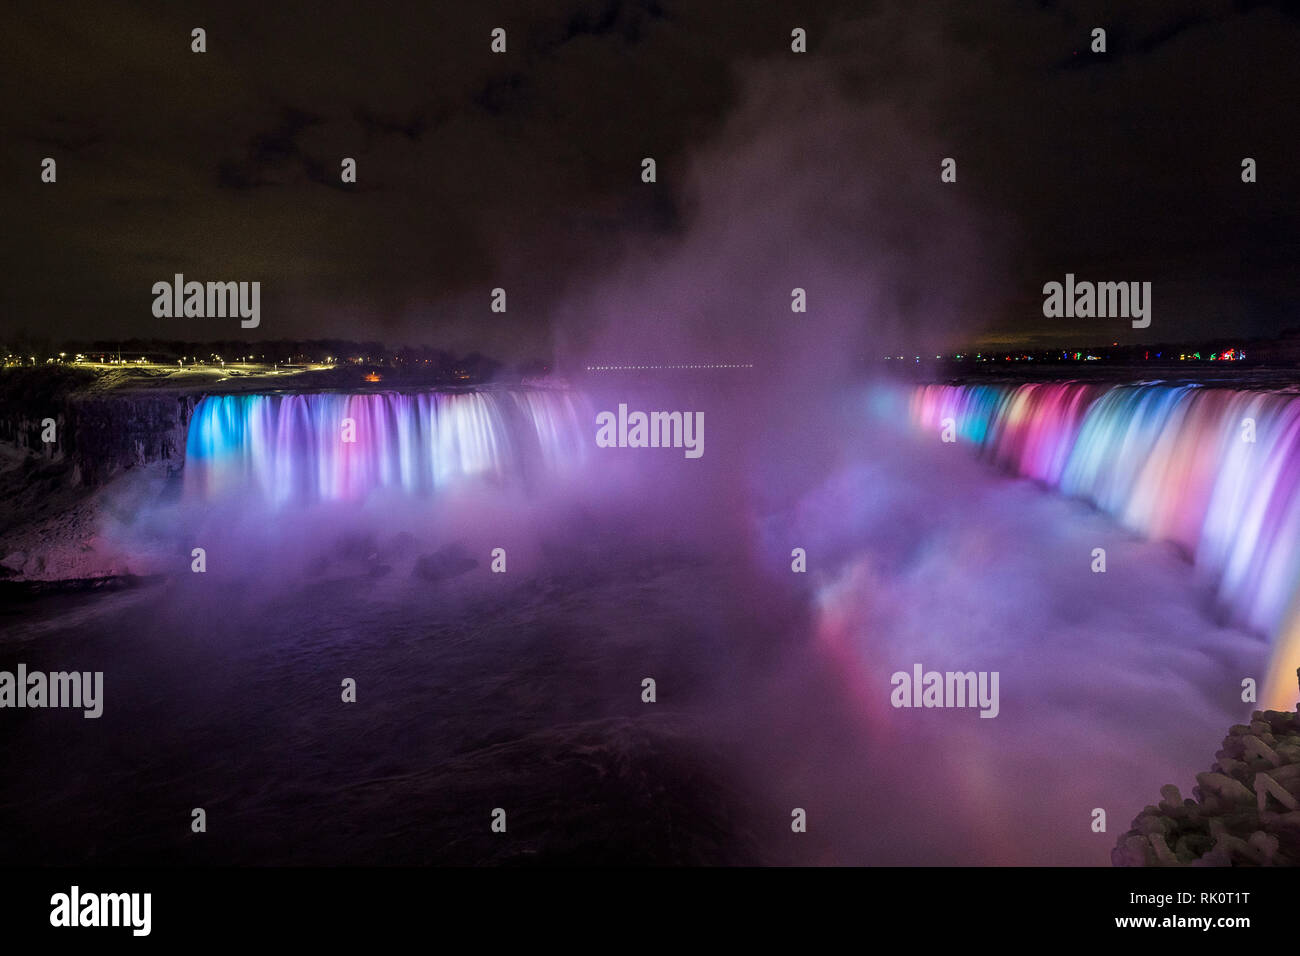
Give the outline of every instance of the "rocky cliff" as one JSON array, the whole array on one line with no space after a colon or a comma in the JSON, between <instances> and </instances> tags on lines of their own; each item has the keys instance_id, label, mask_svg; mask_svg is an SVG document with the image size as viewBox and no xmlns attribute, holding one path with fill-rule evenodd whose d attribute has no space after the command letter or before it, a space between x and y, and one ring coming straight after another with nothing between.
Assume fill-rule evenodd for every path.
<instances>
[{"instance_id":1,"label":"rocky cliff","mask_svg":"<svg viewBox=\"0 0 1300 956\"><path fill-rule=\"evenodd\" d=\"M31 453L50 462L67 462L66 479L74 486L98 487L125 469L164 460L177 470L183 463L188 423L200 394L160 389L145 391L108 391L96 388L97 380L93 374L74 369L7 369L0 377L0 439L19 451Z\"/></svg>"},{"instance_id":2,"label":"rocky cliff","mask_svg":"<svg viewBox=\"0 0 1300 956\"><path fill-rule=\"evenodd\" d=\"M0 370L0 579L28 582L81 582L119 579L153 571L139 555L128 556L105 527L120 527L173 484L183 463L189 419L202 394L177 389L125 390L105 386L104 376L78 368L46 368Z\"/></svg>"}]
</instances>

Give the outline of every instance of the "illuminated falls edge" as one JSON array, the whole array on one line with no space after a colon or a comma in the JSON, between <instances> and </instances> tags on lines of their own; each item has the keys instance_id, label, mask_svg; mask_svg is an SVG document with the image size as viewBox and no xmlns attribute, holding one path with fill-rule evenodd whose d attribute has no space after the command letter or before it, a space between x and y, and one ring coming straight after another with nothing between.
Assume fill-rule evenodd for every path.
<instances>
[{"instance_id":1,"label":"illuminated falls edge","mask_svg":"<svg viewBox=\"0 0 1300 956\"><path fill-rule=\"evenodd\" d=\"M429 496L465 479L516 480L561 471L580 462L586 453L586 425L592 419L581 396L560 389L511 389L456 392L271 394L209 395L198 403L189 424L186 446L185 482L187 495L210 497L230 490L250 491L273 503L362 500L376 492L390 491Z\"/></svg>"},{"instance_id":2,"label":"illuminated falls edge","mask_svg":"<svg viewBox=\"0 0 1300 956\"><path fill-rule=\"evenodd\" d=\"M1073 383L1013 385L935 385L915 387L909 399L912 422L938 435L945 419L952 419L958 440L976 445L981 455L1004 468L1090 502L1139 534L1183 546L1215 584L1218 599L1239 623L1271 636L1272 658L1261 704L1290 711L1296 690L1296 668L1300 663L1300 410L1300 395L1187 385L1147 384L1110 386Z\"/></svg>"}]
</instances>

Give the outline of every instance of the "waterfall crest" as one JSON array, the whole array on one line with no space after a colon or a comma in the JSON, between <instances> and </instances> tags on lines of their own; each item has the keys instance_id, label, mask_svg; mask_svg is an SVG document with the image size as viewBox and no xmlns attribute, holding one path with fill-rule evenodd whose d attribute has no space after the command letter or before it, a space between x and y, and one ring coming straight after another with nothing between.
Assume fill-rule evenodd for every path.
<instances>
[{"instance_id":1,"label":"waterfall crest","mask_svg":"<svg viewBox=\"0 0 1300 956\"><path fill-rule=\"evenodd\" d=\"M909 398L912 421L936 433L950 417L958 436L1000 467L1088 501L1142 536L1179 543L1214 582L1219 600L1237 622L1273 637L1274 657L1265 694L1269 706L1288 710L1295 693L1295 669L1300 659L1300 395L1162 383L1106 386L1072 382L1016 385L935 385L916 387Z\"/></svg>"},{"instance_id":2,"label":"waterfall crest","mask_svg":"<svg viewBox=\"0 0 1300 956\"><path fill-rule=\"evenodd\" d=\"M393 490L419 496L433 495L463 480L516 481L578 465L587 453L591 415L580 395L554 388L454 392L397 393L239 394L206 396L194 410L187 434L185 476L186 494L210 497L237 488L278 504L364 499L374 492Z\"/></svg>"}]
</instances>

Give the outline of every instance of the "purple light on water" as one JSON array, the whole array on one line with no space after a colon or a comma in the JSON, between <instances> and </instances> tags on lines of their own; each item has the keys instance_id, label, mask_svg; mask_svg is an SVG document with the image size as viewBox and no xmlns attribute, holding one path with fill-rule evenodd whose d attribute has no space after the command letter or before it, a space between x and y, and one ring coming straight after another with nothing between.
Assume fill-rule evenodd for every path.
<instances>
[{"instance_id":1,"label":"purple light on water","mask_svg":"<svg viewBox=\"0 0 1300 956\"><path fill-rule=\"evenodd\" d=\"M1022 385L922 386L910 396L913 421L937 434L944 419L952 418L958 438L973 444L995 464L1090 502L1141 535L1182 545L1215 583L1219 600L1242 624L1273 636L1275 650L1261 704L1287 710L1296 697L1295 670L1300 661L1300 444L1300 400L1294 395L1186 385L1147 384L1106 387L1076 383Z\"/></svg>"},{"instance_id":2,"label":"purple light on water","mask_svg":"<svg viewBox=\"0 0 1300 956\"><path fill-rule=\"evenodd\" d=\"M206 396L196 407L187 436L185 479L188 494L209 497L233 490L249 491L276 504L361 500L380 490L427 497L465 480L506 481L577 466L585 457L592 418L582 397L566 390L531 390L407 393L227 395Z\"/></svg>"}]
</instances>

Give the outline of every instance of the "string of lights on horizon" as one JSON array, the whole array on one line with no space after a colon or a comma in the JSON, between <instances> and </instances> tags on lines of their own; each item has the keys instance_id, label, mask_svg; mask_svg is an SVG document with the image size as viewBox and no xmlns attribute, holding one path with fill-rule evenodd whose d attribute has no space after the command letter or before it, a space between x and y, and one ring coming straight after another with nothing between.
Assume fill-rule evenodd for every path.
<instances>
[{"instance_id":1,"label":"string of lights on horizon","mask_svg":"<svg viewBox=\"0 0 1300 956\"><path fill-rule=\"evenodd\" d=\"M584 370L591 371L655 370L686 369L693 370L716 369L751 369L755 367L752 363L726 363L722 364L680 364L658 365L608 365L586 366Z\"/></svg>"}]
</instances>

